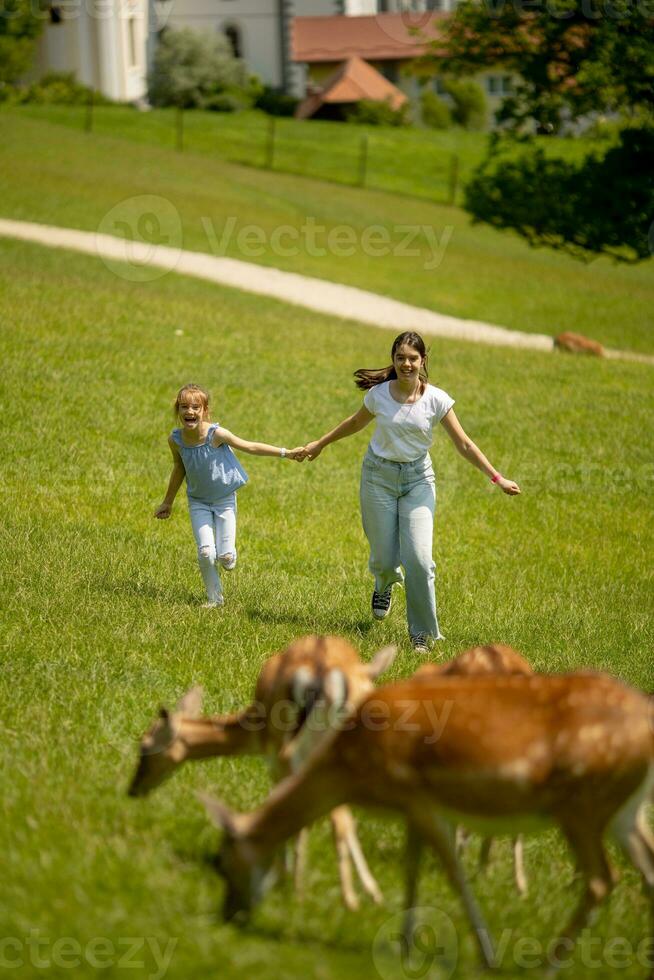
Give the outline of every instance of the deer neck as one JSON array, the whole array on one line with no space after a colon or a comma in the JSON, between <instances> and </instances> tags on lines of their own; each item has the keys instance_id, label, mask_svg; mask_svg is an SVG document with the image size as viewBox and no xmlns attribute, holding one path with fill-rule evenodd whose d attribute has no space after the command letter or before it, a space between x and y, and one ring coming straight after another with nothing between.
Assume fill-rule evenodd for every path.
<instances>
[{"instance_id":1,"label":"deer neck","mask_svg":"<svg viewBox=\"0 0 654 980\"><path fill-rule=\"evenodd\" d=\"M247 710L228 715L199 718L189 718L182 716L176 719L176 737L185 745L185 759L198 759L218 756L248 754L260 754L263 750L262 725L249 715Z\"/></svg>"},{"instance_id":2,"label":"deer neck","mask_svg":"<svg viewBox=\"0 0 654 980\"><path fill-rule=\"evenodd\" d=\"M348 800L351 794L347 775L330 759L320 764L314 765L284 780L275 787L263 805L253 813L247 816L247 823L244 828L248 844L261 854L271 853L283 842L299 833L301 829Z\"/></svg>"}]
</instances>

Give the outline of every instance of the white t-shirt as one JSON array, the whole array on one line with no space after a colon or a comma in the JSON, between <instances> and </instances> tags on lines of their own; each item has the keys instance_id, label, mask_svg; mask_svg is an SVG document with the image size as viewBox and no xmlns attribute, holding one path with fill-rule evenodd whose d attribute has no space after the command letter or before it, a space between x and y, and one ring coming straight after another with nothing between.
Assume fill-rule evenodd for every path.
<instances>
[{"instance_id":1,"label":"white t-shirt","mask_svg":"<svg viewBox=\"0 0 654 980\"><path fill-rule=\"evenodd\" d=\"M383 458L398 462L411 462L424 456L429 450L433 441L433 429L454 405L454 400L443 390L428 383L419 401L408 403L401 403L395 400L390 392L390 382L385 382L369 389L364 396L364 405L376 418L376 427L369 446L375 454Z\"/></svg>"}]
</instances>

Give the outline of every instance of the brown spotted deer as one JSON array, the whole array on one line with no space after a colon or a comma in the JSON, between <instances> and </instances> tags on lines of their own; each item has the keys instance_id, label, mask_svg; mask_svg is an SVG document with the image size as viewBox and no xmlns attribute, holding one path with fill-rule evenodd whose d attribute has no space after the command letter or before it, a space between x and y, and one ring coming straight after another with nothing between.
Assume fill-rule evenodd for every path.
<instances>
[{"instance_id":1,"label":"brown spotted deer","mask_svg":"<svg viewBox=\"0 0 654 980\"><path fill-rule=\"evenodd\" d=\"M551 949L558 960L584 926L592 910L610 893L614 881L602 840L609 831L654 893L654 838L642 819L642 804L651 795L654 742L650 699L608 675L590 674L442 677L429 681L409 680L380 688L364 699L355 712L317 746L300 770L278 785L263 804L252 813L235 814L217 800L203 798L211 816L224 830L220 863L226 882L223 917L246 916L261 896L265 873L279 844L329 810L347 803L386 808L403 813L412 829L434 848L465 908L485 963L494 965L494 944L456 856L454 827L460 822L484 834L559 828L569 843L583 885L578 907Z\"/></svg>"},{"instance_id":2,"label":"brown spotted deer","mask_svg":"<svg viewBox=\"0 0 654 980\"><path fill-rule=\"evenodd\" d=\"M422 666L412 675L415 680L430 680L444 676L513 675L533 675L533 669L523 655L510 646L499 644L491 644L475 647L465 651L443 664L429 663ZM411 835L409 827L406 864L407 878L406 908L411 910L416 904L418 873L422 841L420 837ZM522 836L518 835L513 841L514 879L518 892L525 897L528 889L524 865ZM493 838L485 837L482 842L480 857L480 867L485 868L489 861ZM457 830L457 844L459 848L467 838L467 831L460 826Z\"/></svg>"},{"instance_id":3,"label":"brown spotted deer","mask_svg":"<svg viewBox=\"0 0 654 980\"><path fill-rule=\"evenodd\" d=\"M392 664L396 647L385 647L368 663L364 663L355 649L343 638L331 636L306 636L294 642L283 651L274 655L263 664L256 684L254 701L242 710L230 714L200 717L202 690L197 687L190 690L171 713L162 707L158 718L141 740L139 761L128 792L132 796L144 796L166 779L184 762L218 756L263 755L267 757L273 779L282 778L294 769L293 754L283 752L300 730L305 729L307 742L310 747L322 735L307 722L315 703L319 701L350 711L373 687L373 681ZM348 908L355 909L360 904L352 881L352 861L365 891L377 902L383 900L378 886L368 867L357 837L354 819L349 809L343 806L334 809L331 816L343 900ZM301 888L306 852L306 832L301 831L296 845L295 886Z\"/></svg>"}]
</instances>

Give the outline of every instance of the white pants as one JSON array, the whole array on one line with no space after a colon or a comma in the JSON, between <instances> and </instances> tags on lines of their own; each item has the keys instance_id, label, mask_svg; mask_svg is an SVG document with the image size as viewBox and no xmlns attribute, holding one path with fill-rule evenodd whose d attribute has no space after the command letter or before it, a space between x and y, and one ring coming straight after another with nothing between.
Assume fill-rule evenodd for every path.
<instances>
[{"instance_id":1,"label":"white pants","mask_svg":"<svg viewBox=\"0 0 654 980\"><path fill-rule=\"evenodd\" d=\"M208 602L220 601L222 597L222 587L217 568L217 564L229 570L235 566L237 556L235 543L236 535L236 494L232 493L216 503L208 503L188 497L189 512L192 528L198 550L198 562L207 593Z\"/></svg>"}]
</instances>

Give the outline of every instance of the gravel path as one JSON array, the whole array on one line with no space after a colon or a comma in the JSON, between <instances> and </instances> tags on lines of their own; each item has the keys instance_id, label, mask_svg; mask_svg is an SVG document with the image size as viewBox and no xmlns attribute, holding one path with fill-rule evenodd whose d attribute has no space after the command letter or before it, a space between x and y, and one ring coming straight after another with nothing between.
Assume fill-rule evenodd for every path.
<instances>
[{"instance_id":1,"label":"gravel path","mask_svg":"<svg viewBox=\"0 0 654 980\"><path fill-rule=\"evenodd\" d=\"M140 281L161 276L163 270L196 277L257 294L273 297L292 304L329 315L350 319L395 331L414 330L428 335L495 345L549 351L554 350L553 337L542 334L520 332L478 321L462 319L437 313L361 289L243 261L163 246L131 241L108 235L0 218L0 235L99 256L121 278ZM654 363L654 357L607 350L607 356Z\"/></svg>"}]
</instances>

